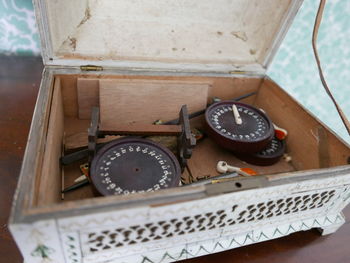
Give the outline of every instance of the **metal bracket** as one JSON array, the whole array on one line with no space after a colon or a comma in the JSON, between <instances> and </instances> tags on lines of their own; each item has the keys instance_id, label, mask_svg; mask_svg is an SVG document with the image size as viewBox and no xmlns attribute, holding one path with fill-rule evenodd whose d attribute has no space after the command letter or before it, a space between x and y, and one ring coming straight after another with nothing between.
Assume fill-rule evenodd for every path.
<instances>
[{"instance_id":1,"label":"metal bracket","mask_svg":"<svg viewBox=\"0 0 350 263\"><path fill-rule=\"evenodd\" d=\"M192 134L191 131L190 126L189 117L186 104L185 106L184 104L181 108L179 116L179 120L178 124L182 126L182 132L178 139L177 148L178 146L178 157L182 171L183 172L187 164L187 159L190 159L192 154L192 149L194 148L196 144L196 140Z\"/></svg>"},{"instance_id":2,"label":"metal bracket","mask_svg":"<svg viewBox=\"0 0 350 263\"><path fill-rule=\"evenodd\" d=\"M219 183L205 185L205 191L208 196L215 195L221 194L240 191L265 187L269 185L268 179L264 176L252 176L250 177L241 177L233 179L231 181Z\"/></svg>"},{"instance_id":3,"label":"metal bracket","mask_svg":"<svg viewBox=\"0 0 350 263\"><path fill-rule=\"evenodd\" d=\"M178 158L182 171L183 172L187 164L187 159L191 158L192 150L196 144L196 140L191 132L187 106L183 105L180 110L179 117L178 125L151 125L136 127L139 130L132 130L128 131L126 125L123 130L118 130L118 126L112 127L106 130L100 126L99 107L93 107L92 110L91 124L88 130L88 144L89 162L91 162L97 150L97 139L102 135L140 135L144 134L151 135L169 135L169 131L173 131L174 133L178 135ZM148 130L142 130L142 128L148 128ZM176 132L178 127L180 132ZM150 129L150 126L154 128ZM168 132L165 128L168 128Z\"/></svg>"},{"instance_id":4,"label":"metal bracket","mask_svg":"<svg viewBox=\"0 0 350 263\"><path fill-rule=\"evenodd\" d=\"M99 114L100 116L99 108L97 107L93 107L92 110L91 120L91 124L88 130L88 144L89 160L89 164L92 160L92 159L96 152L97 142L99 130L99 118L100 120Z\"/></svg>"}]
</instances>

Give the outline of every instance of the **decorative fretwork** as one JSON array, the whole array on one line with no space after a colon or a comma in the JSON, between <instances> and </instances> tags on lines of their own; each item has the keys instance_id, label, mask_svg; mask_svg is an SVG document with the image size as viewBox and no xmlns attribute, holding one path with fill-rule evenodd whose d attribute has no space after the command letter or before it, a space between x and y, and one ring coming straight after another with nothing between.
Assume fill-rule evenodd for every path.
<instances>
[{"instance_id":1,"label":"decorative fretwork","mask_svg":"<svg viewBox=\"0 0 350 263\"><path fill-rule=\"evenodd\" d=\"M62 235L62 245L64 249L66 260L67 263L80 263L81 261L81 254L79 241L79 237L78 233L72 232L74 233L66 233Z\"/></svg>"},{"instance_id":2,"label":"decorative fretwork","mask_svg":"<svg viewBox=\"0 0 350 263\"><path fill-rule=\"evenodd\" d=\"M204 231L257 221L314 209L323 207L330 201L335 194L335 190L329 190L311 194L299 195L272 200L251 204L244 206L232 205L228 208L206 213L170 219L170 220L154 222L142 225L136 225L86 233L87 237L87 242L90 252L96 252L126 246L169 238Z\"/></svg>"},{"instance_id":3,"label":"decorative fretwork","mask_svg":"<svg viewBox=\"0 0 350 263\"><path fill-rule=\"evenodd\" d=\"M147 256L143 256L139 263L161 263L174 262L180 260L187 259L200 256L219 252L267 240L278 238L298 231L311 229L334 224L343 224L345 219L340 215L331 215L329 216L307 220L302 222L292 223L276 227L267 228L262 231L257 231L260 233L256 237L251 233L236 236L222 237L215 240L210 240L208 243L204 242L200 244L190 245L170 251L166 249L160 257L157 253L153 256L151 252Z\"/></svg>"}]
</instances>

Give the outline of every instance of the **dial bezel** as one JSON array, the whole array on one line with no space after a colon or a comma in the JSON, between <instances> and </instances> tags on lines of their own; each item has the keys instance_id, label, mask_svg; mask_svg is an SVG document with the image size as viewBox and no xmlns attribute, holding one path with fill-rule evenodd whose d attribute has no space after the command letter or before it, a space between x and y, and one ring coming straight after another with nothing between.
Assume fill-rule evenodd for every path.
<instances>
[{"instance_id":1,"label":"dial bezel","mask_svg":"<svg viewBox=\"0 0 350 263\"><path fill-rule=\"evenodd\" d=\"M238 158L250 164L261 166L267 166L272 165L276 163L281 159L285 152L286 148L286 144L285 140L280 140L275 137L271 140L276 140L280 147L277 148L278 151L273 152L272 154L265 155L261 152L266 151L266 148L269 147L272 142L272 141L269 143L267 147L258 153L248 154L242 154L236 155Z\"/></svg>"},{"instance_id":2,"label":"dial bezel","mask_svg":"<svg viewBox=\"0 0 350 263\"><path fill-rule=\"evenodd\" d=\"M237 152L250 152L248 153L258 152L266 147L269 141L273 138L274 134L274 128L272 123L270 119L267 114L258 109L253 106L244 103L231 101L222 101L213 104L206 109L205 116L205 120L208 127L208 133L210 137L220 145L225 148ZM215 128L213 123L211 119L213 111L220 107L232 107L233 103L238 107L246 108L259 116L264 119L267 125L265 134L257 138L251 139L242 139L238 137L235 138L220 131ZM234 118L232 124L233 125L239 125L234 123Z\"/></svg>"},{"instance_id":3,"label":"dial bezel","mask_svg":"<svg viewBox=\"0 0 350 263\"><path fill-rule=\"evenodd\" d=\"M174 187L179 185L181 174L181 169L178 161L176 157L170 150L163 146L150 140L141 138L131 137L124 138L118 139L108 143L99 150L96 154L91 163L90 174L90 179L94 187L98 193L105 196L110 195L117 195L112 193L107 189L106 184L103 184L98 169L101 165L102 159L106 153L114 148L120 148L120 146L125 145L126 147L131 143L136 143L142 145L142 147L148 145L158 149L160 153L166 155L171 162L171 164L175 173L172 177L172 179L167 188L160 188L163 189ZM155 176L161 177L161 173L155 173ZM136 191L136 193L142 192L144 191ZM112 176L117 176L115 175L109 175Z\"/></svg>"}]
</instances>

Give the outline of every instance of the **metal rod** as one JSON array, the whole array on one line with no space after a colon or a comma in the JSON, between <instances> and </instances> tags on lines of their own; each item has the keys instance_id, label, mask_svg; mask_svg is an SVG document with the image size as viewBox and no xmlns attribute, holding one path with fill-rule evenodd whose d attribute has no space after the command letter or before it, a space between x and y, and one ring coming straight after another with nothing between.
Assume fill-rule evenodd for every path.
<instances>
[{"instance_id":1,"label":"metal rod","mask_svg":"<svg viewBox=\"0 0 350 263\"><path fill-rule=\"evenodd\" d=\"M68 187L61 191L61 193L65 193L79 188L89 184L89 180L88 179L84 179L84 180L78 183L72 185Z\"/></svg>"},{"instance_id":2,"label":"metal rod","mask_svg":"<svg viewBox=\"0 0 350 263\"><path fill-rule=\"evenodd\" d=\"M60 161L62 165L68 165L74 162L82 159L88 156L89 152L88 149L83 149L72 153L71 153L61 157ZM241 100L249 97L256 94L258 92L252 92L245 94L235 98L231 99L233 101L239 101ZM206 109L201 110L188 115L190 120L191 119L199 116L205 113ZM168 121L162 124L167 125L177 125L179 121L179 119L173 119L175 120ZM102 146L106 144L107 143L100 143L96 145L98 151ZM210 105L212 104L208 104L208 106Z\"/></svg>"},{"instance_id":3,"label":"metal rod","mask_svg":"<svg viewBox=\"0 0 350 263\"><path fill-rule=\"evenodd\" d=\"M258 92L252 92L245 94L241 96L240 96L229 100L235 101L239 101L241 100L249 97L256 94ZM191 119L199 116L205 113L206 109L202 109L202 110L189 114L189 119ZM178 124L179 119L175 119L162 123L165 125L173 125ZM212 105L210 104L206 105L208 106Z\"/></svg>"},{"instance_id":4,"label":"metal rod","mask_svg":"<svg viewBox=\"0 0 350 263\"><path fill-rule=\"evenodd\" d=\"M85 149L79 150L75 152L67 154L67 155L61 157L60 160L61 164L64 165L68 165L75 162L85 158L88 157L89 153L89 151L86 147ZM99 149L107 143L100 143L96 145L97 150Z\"/></svg>"},{"instance_id":5,"label":"metal rod","mask_svg":"<svg viewBox=\"0 0 350 263\"><path fill-rule=\"evenodd\" d=\"M231 179L239 177L239 175L237 172L234 172L230 173L226 173L221 175L210 177L206 179L202 179L194 182L192 183L182 185L182 186L191 185L201 185L212 184L216 183L225 182L231 180Z\"/></svg>"}]
</instances>

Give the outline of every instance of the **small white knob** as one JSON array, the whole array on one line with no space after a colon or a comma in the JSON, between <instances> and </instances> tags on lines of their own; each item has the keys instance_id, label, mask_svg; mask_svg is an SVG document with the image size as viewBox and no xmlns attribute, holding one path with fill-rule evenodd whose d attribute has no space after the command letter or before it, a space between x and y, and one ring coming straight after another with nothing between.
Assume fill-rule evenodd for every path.
<instances>
[{"instance_id":1,"label":"small white knob","mask_svg":"<svg viewBox=\"0 0 350 263\"><path fill-rule=\"evenodd\" d=\"M239 173L240 173L240 168L232 166L227 164L227 162L223 161L219 161L217 164L217 171L220 173L235 172L235 171Z\"/></svg>"},{"instance_id":2,"label":"small white knob","mask_svg":"<svg viewBox=\"0 0 350 263\"><path fill-rule=\"evenodd\" d=\"M227 173L228 171L228 167L227 163L223 161L219 161L217 164L217 168L216 166L217 172L222 173Z\"/></svg>"},{"instance_id":3,"label":"small white knob","mask_svg":"<svg viewBox=\"0 0 350 263\"><path fill-rule=\"evenodd\" d=\"M256 172L249 168L242 168L248 170L248 172L246 172L240 168L238 167L232 166L227 164L227 162L223 161L219 161L216 168L219 173L236 172L241 175L244 176L250 176L256 174Z\"/></svg>"},{"instance_id":4,"label":"small white knob","mask_svg":"<svg viewBox=\"0 0 350 263\"><path fill-rule=\"evenodd\" d=\"M86 179L88 178L84 175L82 175L80 176L73 181L76 183L86 180L84 179Z\"/></svg>"}]
</instances>

